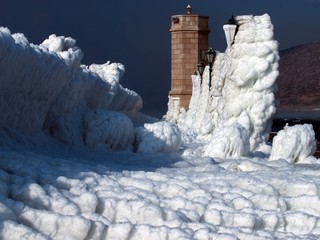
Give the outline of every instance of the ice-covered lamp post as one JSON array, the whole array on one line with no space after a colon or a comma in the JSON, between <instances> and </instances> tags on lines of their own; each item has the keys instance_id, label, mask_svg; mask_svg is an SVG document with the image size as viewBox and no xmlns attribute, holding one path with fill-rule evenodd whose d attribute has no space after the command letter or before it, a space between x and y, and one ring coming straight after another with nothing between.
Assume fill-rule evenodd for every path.
<instances>
[{"instance_id":1,"label":"ice-covered lamp post","mask_svg":"<svg viewBox=\"0 0 320 240\"><path fill-rule=\"evenodd\" d=\"M228 49L230 48L233 43L235 34L236 33L237 25L237 21L235 20L233 14L232 16L229 20L228 23L223 26L228 47Z\"/></svg>"},{"instance_id":2,"label":"ice-covered lamp post","mask_svg":"<svg viewBox=\"0 0 320 240\"><path fill-rule=\"evenodd\" d=\"M201 79L201 85L202 83L202 78L205 67L204 61L203 60L198 64L197 65L197 69Z\"/></svg>"},{"instance_id":3,"label":"ice-covered lamp post","mask_svg":"<svg viewBox=\"0 0 320 240\"><path fill-rule=\"evenodd\" d=\"M237 29L238 25L236 20L233 15L232 16L228 21L223 27L224 30L227 43L227 48L224 57L224 63L222 69L222 73L218 82L217 83L215 90L217 90L212 94L215 96L222 96L222 89L224 86L225 79L228 71L229 68L230 70L231 63L231 59L230 55L231 49L231 45L233 44Z\"/></svg>"},{"instance_id":4,"label":"ice-covered lamp post","mask_svg":"<svg viewBox=\"0 0 320 240\"><path fill-rule=\"evenodd\" d=\"M212 75L211 77L212 73L212 69L213 63L215 59L216 53L211 47L206 53L207 60L209 65L209 90L210 92L211 85Z\"/></svg>"}]
</instances>

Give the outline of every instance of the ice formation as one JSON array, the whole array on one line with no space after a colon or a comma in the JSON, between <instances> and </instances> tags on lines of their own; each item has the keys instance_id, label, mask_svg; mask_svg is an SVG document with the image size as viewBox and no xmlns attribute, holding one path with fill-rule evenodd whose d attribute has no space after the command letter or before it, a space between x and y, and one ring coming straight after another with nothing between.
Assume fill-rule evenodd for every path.
<instances>
[{"instance_id":1,"label":"ice formation","mask_svg":"<svg viewBox=\"0 0 320 240\"><path fill-rule=\"evenodd\" d=\"M299 163L314 162L317 160L313 156L316 150L316 146L317 144L314 133L313 128L311 124L305 124L303 125L287 126L282 130L277 133L273 140L273 145L270 157L271 160L285 159L291 163Z\"/></svg>"},{"instance_id":2,"label":"ice formation","mask_svg":"<svg viewBox=\"0 0 320 240\"><path fill-rule=\"evenodd\" d=\"M278 44L273 38L273 27L269 16L267 14L260 16L237 16L238 29L233 44L223 53L218 53L214 62L212 78L213 86L209 89L208 68L204 73L202 85L198 76L192 76L194 85L189 111L179 115L170 108L166 119L176 119L179 129L166 121L157 123L138 112L142 107L142 100L138 94L121 86L119 81L124 73L124 66L118 63L94 64L87 66L81 65L83 53L76 45L76 41L70 37L52 35L38 46L29 43L23 34L11 34L7 28L0 28L1 54L0 69L2 73L1 86L0 127L15 129L23 133L31 134L43 131L66 143L76 145L86 145L95 149L135 150L141 152L176 152L181 144L188 151L191 142L199 143L197 154L215 157L232 157L245 156L250 152L260 151L269 154L271 149L266 145L271 125L272 117L275 112L275 81L278 74Z\"/></svg>"},{"instance_id":3,"label":"ice formation","mask_svg":"<svg viewBox=\"0 0 320 240\"><path fill-rule=\"evenodd\" d=\"M269 16L266 14L261 16L255 16L249 15L236 17L238 28L233 44L227 49L225 53L218 53L213 66L212 80L213 86L209 90L208 81L209 83L208 66L205 70L203 77L203 83L201 86L199 76L192 76L193 84L193 91L188 112L184 114L180 114L176 120L183 129L192 129L196 134L197 138L201 138L212 139L209 141L215 141L211 136L220 136L214 132L234 123L240 124L246 129L249 140L249 148L250 152L265 150L272 122L272 117L276 110L275 97L274 93L276 89L275 81L278 75L278 44L273 38L273 26ZM171 112L176 110L170 108L167 115L170 120L175 114ZM232 149L221 149L216 151L221 151L232 152ZM206 149L205 154L214 153Z\"/></svg>"},{"instance_id":4,"label":"ice formation","mask_svg":"<svg viewBox=\"0 0 320 240\"><path fill-rule=\"evenodd\" d=\"M131 150L133 145L134 137L134 129L133 124L129 117L124 114L118 112L114 112L100 109L86 114L84 121L86 131L85 138L85 143L90 147L97 149L108 149Z\"/></svg>"},{"instance_id":5,"label":"ice formation","mask_svg":"<svg viewBox=\"0 0 320 240\"><path fill-rule=\"evenodd\" d=\"M210 141L209 139L209 144L205 146L204 151L204 156L213 156L223 158L237 157L246 156L249 151L249 143L246 129L240 124L236 123L234 124L225 126L213 132L212 136Z\"/></svg>"},{"instance_id":6,"label":"ice formation","mask_svg":"<svg viewBox=\"0 0 320 240\"><path fill-rule=\"evenodd\" d=\"M144 124L144 126L136 128L136 139L137 151L146 153L155 152L162 152L167 153L176 151L179 149L181 142L181 136L179 128L175 125L169 122L162 121L164 122L148 123Z\"/></svg>"},{"instance_id":7,"label":"ice formation","mask_svg":"<svg viewBox=\"0 0 320 240\"><path fill-rule=\"evenodd\" d=\"M76 41L70 37L52 35L38 46L29 43L23 34L11 34L7 28L0 28L0 64L1 78L0 111L2 115L0 122L0 127L15 129L23 133L32 134L44 131L66 143L76 145L86 145L93 148L106 149L126 150L133 149L134 139L134 127L135 118L145 118L145 121L149 120L139 112L142 107L142 100L138 94L121 86L119 81L124 73L124 65L117 63L93 64L89 66L80 65L84 53L76 46ZM179 144L173 141L170 147L168 141L164 151L176 151Z\"/></svg>"}]
</instances>

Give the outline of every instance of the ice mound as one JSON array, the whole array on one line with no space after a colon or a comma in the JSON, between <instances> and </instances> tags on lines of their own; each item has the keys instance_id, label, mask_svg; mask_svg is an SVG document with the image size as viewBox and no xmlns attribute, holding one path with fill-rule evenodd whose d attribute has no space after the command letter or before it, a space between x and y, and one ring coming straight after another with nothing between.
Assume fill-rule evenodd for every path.
<instances>
[{"instance_id":1,"label":"ice mound","mask_svg":"<svg viewBox=\"0 0 320 240\"><path fill-rule=\"evenodd\" d=\"M304 125L287 126L282 130L277 133L273 140L273 144L271 153L270 160L284 159L290 163L313 162L316 160L313 156L316 150L316 145L317 143L315 138L315 134L313 128L311 124L302 124Z\"/></svg>"},{"instance_id":2,"label":"ice mound","mask_svg":"<svg viewBox=\"0 0 320 240\"><path fill-rule=\"evenodd\" d=\"M149 153L156 152L161 152L168 153L176 151L179 149L181 141L181 136L179 128L175 124L164 121L153 123L147 123L142 127L136 128L136 140L135 140L137 148L137 152Z\"/></svg>"},{"instance_id":3,"label":"ice mound","mask_svg":"<svg viewBox=\"0 0 320 240\"><path fill-rule=\"evenodd\" d=\"M117 112L112 112L104 110L97 110L89 113L85 115L85 141L86 145L95 149L131 150L133 145L134 137L134 131L132 121L124 114Z\"/></svg>"},{"instance_id":4,"label":"ice mound","mask_svg":"<svg viewBox=\"0 0 320 240\"><path fill-rule=\"evenodd\" d=\"M246 156L249 150L249 141L246 129L240 124L236 123L229 126L225 126L217 130L212 134L212 138L208 145L205 146L204 151L204 155L207 156L225 158L233 157Z\"/></svg>"},{"instance_id":5,"label":"ice mound","mask_svg":"<svg viewBox=\"0 0 320 240\"><path fill-rule=\"evenodd\" d=\"M89 66L80 65L84 53L76 46L76 41L70 37L51 35L39 45L30 44L24 35L20 33L12 34L8 28L0 28L0 70L2 74L0 84L0 111L2 115L0 121L0 127L15 129L24 134L33 134L43 131L68 144L81 145L86 144L91 147L98 148L102 147L110 149L132 149L133 137L133 124L129 116L135 116L142 107L142 99L137 93L121 86L119 82L125 71L124 66L118 63L93 64Z\"/></svg>"}]
</instances>

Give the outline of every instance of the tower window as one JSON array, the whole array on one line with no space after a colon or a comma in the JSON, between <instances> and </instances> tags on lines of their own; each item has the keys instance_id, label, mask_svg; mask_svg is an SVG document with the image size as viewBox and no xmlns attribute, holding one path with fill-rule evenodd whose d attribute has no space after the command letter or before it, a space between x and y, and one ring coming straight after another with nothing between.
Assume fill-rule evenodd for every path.
<instances>
[{"instance_id":1,"label":"tower window","mask_svg":"<svg viewBox=\"0 0 320 240\"><path fill-rule=\"evenodd\" d=\"M173 23L175 24L179 23L179 18L177 17L173 17L172 20Z\"/></svg>"}]
</instances>

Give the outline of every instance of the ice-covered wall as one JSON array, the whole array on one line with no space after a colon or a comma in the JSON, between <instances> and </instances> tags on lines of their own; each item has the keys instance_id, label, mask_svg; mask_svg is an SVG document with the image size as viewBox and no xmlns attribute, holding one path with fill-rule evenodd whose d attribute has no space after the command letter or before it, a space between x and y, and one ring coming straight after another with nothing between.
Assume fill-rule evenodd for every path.
<instances>
[{"instance_id":1,"label":"ice-covered wall","mask_svg":"<svg viewBox=\"0 0 320 240\"><path fill-rule=\"evenodd\" d=\"M5 127L14 128L22 132L29 133L42 129L48 112L50 107L55 101L62 90L68 85L70 78L68 68L64 61L60 59L58 55L49 53L47 49L35 46L29 43L23 34L15 34L11 35L10 31L6 28L0 28L0 111L1 115L0 122L0 127Z\"/></svg>"},{"instance_id":2,"label":"ice-covered wall","mask_svg":"<svg viewBox=\"0 0 320 240\"><path fill-rule=\"evenodd\" d=\"M81 50L75 46L75 40L69 37L59 37L52 35L38 46L29 43L23 34L11 34L7 28L0 28L0 44L1 100L0 111L2 115L0 122L0 127L9 127L14 128L22 132L30 133L38 131L43 129L44 125L49 129L59 117L63 115L71 112L77 107L81 105L93 108L101 108L110 110L125 111L139 111L143 105L141 99L137 94L132 91L125 89L119 84L119 80L124 71L124 66L116 63L111 64L107 63L102 65L91 65L89 68L80 64L83 54Z\"/></svg>"},{"instance_id":3,"label":"ice-covered wall","mask_svg":"<svg viewBox=\"0 0 320 240\"><path fill-rule=\"evenodd\" d=\"M136 128L143 130L144 123L152 123L156 120L139 112L142 107L142 99L138 94L122 86L119 82L125 70L123 64L117 63L93 64L89 66L81 65L83 53L76 45L76 41L70 37L52 35L38 46L30 43L23 34L11 34L10 29L0 27L0 129L14 129L24 134L30 134L44 132L66 143L76 145L86 145L92 148L99 149L132 150L136 147L140 151L144 151L146 138L140 137L140 141L135 141ZM153 145L160 145L165 146L160 148L151 148L147 151L159 151L167 152L176 151L179 147L180 133L170 123L160 122L155 129L145 129L153 141ZM144 146L139 146L140 142Z\"/></svg>"},{"instance_id":4,"label":"ice-covered wall","mask_svg":"<svg viewBox=\"0 0 320 240\"><path fill-rule=\"evenodd\" d=\"M139 111L142 106L142 100L138 94L121 86L119 80L124 72L124 65L116 63L108 63L100 65L94 64L88 67L80 64L84 53L75 45L75 40L69 37L52 35L38 46L29 43L23 34L11 34L7 28L0 28L0 111L1 115L0 122L0 128L12 128L24 133L35 133L41 131L46 131L67 143L78 144L86 144L93 147L100 145L99 141L104 144L106 148L116 148L126 149L133 144L133 126L131 121L125 114ZM117 115L111 112L118 111ZM129 124L122 124L129 121ZM109 120L111 115L113 120ZM96 125L96 129L91 129ZM101 126L106 126L102 130Z\"/></svg>"},{"instance_id":5,"label":"ice-covered wall","mask_svg":"<svg viewBox=\"0 0 320 240\"><path fill-rule=\"evenodd\" d=\"M266 14L261 16L256 16L248 15L236 17L238 27L234 42L229 49L228 47L225 53L217 53L212 72L212 86L209 91L209 70L207 65L203 75L202 85L199 76L192 76L193 86L193 91L188 112L184 114L180 114L178 118L174 119L179 125L183 132L192 130L196 133L197 138L206 139L210 146L210 142L216 142L215 137L219 135L214 132L234 124L240 124L247 132L249 139L249 151L268 151L271 149L266 147L272 122L272 118L276 110L276 101L275 96L279 57L278 52L278 44L273 37L273 27L269 15ZM213 153L206 146L205 153ZM231 149L226 149L223 151L227 152ZM170 116L171 108L168 111Z\"/></svg>"}]
</instances>

